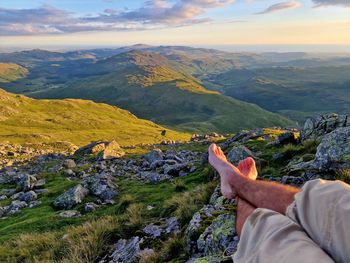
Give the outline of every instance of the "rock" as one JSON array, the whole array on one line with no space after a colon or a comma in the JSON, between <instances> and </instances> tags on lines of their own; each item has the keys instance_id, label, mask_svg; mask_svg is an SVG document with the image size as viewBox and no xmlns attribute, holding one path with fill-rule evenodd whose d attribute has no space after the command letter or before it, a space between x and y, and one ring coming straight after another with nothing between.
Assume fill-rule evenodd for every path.
<instances>
[{"instance_id":1,"label":"rock","mask_svg":"<svg viewBox=\"0 0 350 263\"><path fill-rule=\"evenodd\" d=\"M86 203L84 208L85 212L92 212L99 208L99 206L97 204L93 203Z\"/></svg>"},{"instance_id":2,"label":"rock","mask_svg":"<svg viewBox=\"0 0 350 263\"><path fill-rule=\"evenodd\" d=\"M162 232L162 230L159 226L152 224L150 224L146 226L143 230L144 233L152 239L154 239L161 236Z\"/></svg>"},{"instance_id":3,"label":"rock","mask_svg":"<svg viewBox=\"0 0 350 263\"><path fill-rule=\"evenodd\" d=\"M32 191L25 192L19 199L21 201L29 202L33 201L37 199L37 195L34 191L30 190Z\"/></svg>"},{"instance_id":4,"label":"rock","mask_svg":"<svg viewBox=\"0 0 350 263\"><path fill-rule=\"evenodd\" d=\"M75 210L65 210L67 211L60 212L59 215L60 217L65 218L73 218L80 217L81 215L79 211Z\"/></svg>"},{"instance_id":5,"label":"rock","mask_svg":"<svg viewBox=\"0 0 350 263\"><path fill-rule=\"evenodd\" d=\"M312 161L312 168L319 170L336 170L348 168L350 167L350 125L349 127L339 128L325 135L317 148L317 150L314 161Z\"/></svg>"},{"instance_id":6,"label":"rock","mask_svg":"<svg viewBox=\"0 0 350 263\"><path fill-rule=\"evenodd\" d=\"M176 177L176 176L180 176L180 172L182 171L186 173L190 172L191 168L191 165L188 163L183 163L181 164L169 165L165 167L164 171L164 175L165 174Z\"/></svg>"},{"instance_id":7,"label":"rock","mask_svg":"<svg viewBox=\"0 0 350 263\"><path fill-rule=\"evenodd\" d=\"M41 179L37 181L34 183L34 188L36 189L41 188L46 184L46 180L45 179Z\"/></svg>"},{"instance_id":8,"label":"rock","mask_svg":"<svg viewBox=\"0 0 350 263\"><path fill-rule=\"evenodd\" d=\"M77 150L74 154L79 155L89 154L98 155L98 158L103 160L108 159L119 158L125 155L125 153L116 141L115 142L114 140L110 142L106 141L99 141L91 143Z\"/></svg>"},{"instance_id":9,"label":"rock","mask_svg":"<svg viewBox=\"0 0 350 263\"><path fill-rule=\"evenodd\" d=\"M346 127L350 126L349 116L345 115L340 115L332 113L333 114L329 114L321 115L311 118L307 119L301 131L301 139L304 140L313 139L317 139L324 135L329 133L340 127Z\"/></svg>"},{"instance_id":10,"label":"rock","mask_svg":"<svg viewBox=\"0 0 350 263\"><path fill-rule=\"evenodd\" d=\"M206 256L209 255L216 255L226 253L230 255L235 251L238 243L235 238L236 234L235 229L235 215L228 213L222 214L215 218L209 227L202 233L197 241L197 244L199 252Z\"/></svg>"},{"instance_id":11,"label":"rock","mask_svg":"<svg viewBox=\"0 0 350 263\"><path fill-rule=\"evenodd\" d=\"M18 181L18 186L19 186L21 190L26 191L33 189L34 186L37 181L37 180L34 176L27 174L25 174L21 176L19 182Z\"/></svg>"},{"instance_id":12,"label":"rock","mask_svg":"<svg viewBox=\"0 0 350 263\"><path fill-rule=\"evenodd\" d=\"M55 199L54 203L53 203L55 207L62 208L67 210L70 209L76 205L76 204L81 203L84 198L88 195L89 191L89 190L79 184L65 192Z\"/></svg>"},{"instance_id":13,"label":"rock","mask_svg":"<svg viewBox=\"0 0 350 263\"><path fill-rule=\"evenodd\" d=\"M36 201L31 201L29 204L29 208L32 208L37 206L41 204L43 202L39 201L35 200Z\"/></svg>"},{"instance_id":14,"label":"rock","mask_svg":"<svg viewBox=\"0 0 350 263\"><path fill-rule=\"evenodd\" d=\"M66 159L65 161L64 159L63 166L64 168L68 169L72 169L76 167L76 164L74 160L72 159Z\"/></svg>"},{"instance_id":15,"label":"rock","mask_svg":"<svg viewBox=\"0 0 350 263\"><path fill-rule=\"evenodd\" d=\"M139 176L139 178L145 181L152 183L156 183L162 181L171 179L171 176L166 174L160 174L156 172L140 172L138 176Z\"/></svg>"},{"instance_id":16,"label":"rock","mask_svg":"<svg viewBox=\"0 0 350 263\"><path fill-rule=\"evenodd\" d=\"M101 152L99 154L99 159L104 160L118 158L122 157L126 154L125 153L117 142L113 140L114 141L108 142L110 143L105 144L105 149Z\"/></svg>"},{"instance_id":17,"label":"rock","mask_svg":"<svg viewBox=\"0 0 350 263\"><path fill-rule=\"evenodd\" d=\"M292 144L296 144L298 142L295 136L294 132L288 131L278 135L277 140L277 141L279 145Z\"/></svg>"},{"instance_id":18,"label":"rock","mask_svg":"<svg viewBox=\"0 0 350 263\"><path fill-rule=\"evenodd\" d=\"M140 244L144 241L143 240L136 236L129 239L128 240L124 239L120 239L115 246L114 249L113 253L111 254L109 263L129 263L136 262L139 254L141 252L140 248Z\"/></svg>"},{"instance_id":19,"label":"rock","mask_svg":"<svg viewBox=\"0 0 350 263\"><path fill-rule=\"evenodd\" d=\"M209 157L208 153L202 153L200 157L200 162L201 166L202 166L208 163L208 157Z\"/></svg>"},{"instance_id":20,"label":"rock","mask_svg":"<svg viewBox=\"0 0 350 263\"><path fill-rule=\"evenodd\" d=\"M16 189L12 188L13 189L2 189L0 192L0 193L5 195L7 196L11 196L15 194L16 193Z\"/></svg>"},{"instance_id":21,"label":"rock","mask_svg":"<svg viewBox=\"0 0 350 263\"><path fill-rule=\"evenodd\" d=\"M180 232L180 223L178 221L176 217L169 217L171 218L167 218L165 222L164 233L169 234L175 234Z\"/></svg>"},{"instance_id":22,"label":"rock","mask_svg":"<svg viewBox=\"0 0 350 263\"><path fill-rule=\"evenodd\" d=\"M105 202L109 202L113 200L117 195L116 187L112 180L112 177L104 174L98 174L93 176L85 178L83 183L85 187L89 189L91 193L100 198Z\"/></svg>"},{"instance_id":23,"label":"rock","mask_svg":"<svg viewBox=\"0 0 350 263\"><path fill-rule=\"evenodd\" d=\"M6 200L7 198L7 196L5 195L1 195L0 197L0 201Z\"/></svg>"},{"instance_id":24,"label":"rock","mask_svg":"<svg viewBox=\"0 0 350 263\"><path fill-rule=\"evenodd\" d=\"M11 215L16 213L23 209L23 208L27 207L27 203L23 201L15 200L9 205L7 215Z\"/></svg>"},{"instance_id":25,"label":"rock","mask_svg":"<svg viewBox=\"0 0 350 263\"><path fill-rule=\"evenodd\" d=\"M234 146L233 147L229 152L227 155L228 160L232 163L237 166L239 162L240 161L248 157L254 157L253 153L246 147L243 145L238 144Z\"/></svg>"},{"instance_id":26,"label":"rock","mask_svg":"<svg viewBox=\"0 0 350 263\"><path fill-rule=\"evenodd\" d=\"M147 162L151 164L152 163L159 160L163 160L164 156L163 152L159 149L155 149L145 155L144 158Z\"/></svg>"}]
</instances>

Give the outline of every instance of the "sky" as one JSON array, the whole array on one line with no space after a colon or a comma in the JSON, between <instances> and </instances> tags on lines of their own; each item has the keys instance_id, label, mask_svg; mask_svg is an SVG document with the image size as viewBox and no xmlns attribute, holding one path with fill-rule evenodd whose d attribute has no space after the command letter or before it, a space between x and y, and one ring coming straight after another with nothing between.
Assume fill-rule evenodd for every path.
<instances>
[{"instance_id":1,"label":"sky","mask_svg":"<svg viewBox=\"0 0 350 263\"><path fill-rule=\"evenodd\" d=\"M335 45L350 47L350 0L247 0L93 0L0 0L0 47L9 47L92 46L120 46L141 43L156 45L228 46L233 45L271 45L276 46L281 45L310 46Z\"/></svg>"}]
</instances>

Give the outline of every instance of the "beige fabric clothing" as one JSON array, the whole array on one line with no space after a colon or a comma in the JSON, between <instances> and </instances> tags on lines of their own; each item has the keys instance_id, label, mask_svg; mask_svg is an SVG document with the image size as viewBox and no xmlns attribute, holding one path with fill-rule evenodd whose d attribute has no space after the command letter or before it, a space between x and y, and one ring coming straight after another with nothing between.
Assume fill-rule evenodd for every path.
<instances>
[{"instance_id":1,"label":"beige fabric clothing","mask_svg":"<svg viewBox=\"0 0 350 263\"><path fill-rule=\"evenodd\" d=\"M234 263L294 263L298 262L309 263L334 263L334 261L319 247L311 240L299 225L287 217L274 211L266 209L258 208L248 218L244 225L237 251L233 257Z\"/></svg>"},{"instance_id":2,"label":"beige fabric clothing","mask_svg":"<svg viewBox=\"0 0 350 263\"><path fill-rule=\"evenodd\" d=\"M287 208L286 215L302 227L315 243L328 253L337 263L350 263L350 186L340 181L329 181L317 179L306 183L303 187L301 192L297 193L295 197L295 201Z\"/></svg>"},{"instance_id":3,"label":"beige fabric clothing","mask_svg":"<svg viewBox=\"0 0 350 263\"><path fill-rule=\"evenodd\" d=\"M260 263L269 262L293 263L295 262L316 263L336 262L343 263L350 262L350 186L339 181L326 181L320 179L307 182L303 187L302 191L296 194L294 202L287 208L286 216L270 210L258 208L248 218L243 227L240 241L237 252L233 257L234 263L243 263L256 262Z\"/></svg>"}]
</instances>

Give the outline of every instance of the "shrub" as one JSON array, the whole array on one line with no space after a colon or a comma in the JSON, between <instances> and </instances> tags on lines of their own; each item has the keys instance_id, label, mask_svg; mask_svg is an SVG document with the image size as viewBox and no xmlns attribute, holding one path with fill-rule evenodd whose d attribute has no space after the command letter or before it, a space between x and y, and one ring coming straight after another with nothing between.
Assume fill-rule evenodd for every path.
<instances>
[{"instance_id":1,"label":"shrub","mask_svg":"<svg viewBox=\"0 0 350 263\"><path fill-rule=\"evenodd\" d=\"M118 208L118 212L121 211L119 212L124 212L131 204L135 202L135 198L131 195L130 194L126 194L122 196L121 196L118 203L117 208Z\"/></svg>"},{"instance_id":2,"label":"shrub","mask_svg":"<svg viewBox=\"0 0 350 263\"><path fill-rule=\"evenodd\" d=\"M337 180L340 180L348 184L350 184L350 168L346 169L343 169L337 172L336 175Z\"/></svg>"}]
</instances>

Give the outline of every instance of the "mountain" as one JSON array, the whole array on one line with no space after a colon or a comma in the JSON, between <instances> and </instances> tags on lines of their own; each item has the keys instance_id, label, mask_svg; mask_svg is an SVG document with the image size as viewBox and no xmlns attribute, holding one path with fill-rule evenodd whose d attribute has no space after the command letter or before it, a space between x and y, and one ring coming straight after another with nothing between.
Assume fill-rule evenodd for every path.
<instances>
[{"instance_id":1,"label":"mountain","mask_svg":"<svg viewBox=\"0 0 350 263\"><path fill-rule=\"evenodd\" d=\"M0 83L9 82L14 81L23 77L27 75L28 74L28 70L25 68L13 63L0 63Z\"/></svg>"},{"instance_id":2,"label":"mountain","mask_svg":"<svg viewBox=\"0 0 350 263\"><path fill-rule=\"evenodd\" d=\"M189 74L176 70L180 65L156 53L137 51L130 51L106 59L100 60L95 63L76 69L77 74L84 77L74 80L62 87L41 90L29 94L34 97L41 98L78 98L89 99L114 105L124 108L143 118L150 119L155 122L188 131L215 131L225 133L237 131L241 128L292 125L291 121L280 116L266 111L252 104L245 103L222 95L217 92L206 89L202 86L200 81Z\"/></svg>"},{"instance_id":3,"label":"mountain","mask_svg":"<svg viewBox=\"0 0 350 263\"><path fill-rule=\"evenodd\" d=\"M129 112L113 106L95 103L91 101L67 99L65 100L36 100L20 95L11 94L0 89L0 141L22 142L46 142L69 141L78 145L86 144L93 140L99 140L103 139L110 140L115 139L123 145L128 145L142 143L152 143L159 142L165 139L178 140L189 139L189 135L182 133L173 131L146 120L139 119ZM161 136L162 130L167 130L166 136Z\"/></svg>"},{"instance_id":4,"label":"mountain","mask_svg":"<svg viewBox=\"0 0 350 263\"><path fill-rule=\"evenodd\" d=\"M326 112L349 113L350 99L350 66L320 66L307 68L293 67L278 67L251 69L235 69L224 73L211 76L206 81L215 84L218 90L229 96L245 101L256 104L263 108L273 112L282 113L296 120L302 121L307 117L317 114Z\"/></svg>"}]
</instances>

